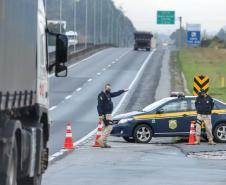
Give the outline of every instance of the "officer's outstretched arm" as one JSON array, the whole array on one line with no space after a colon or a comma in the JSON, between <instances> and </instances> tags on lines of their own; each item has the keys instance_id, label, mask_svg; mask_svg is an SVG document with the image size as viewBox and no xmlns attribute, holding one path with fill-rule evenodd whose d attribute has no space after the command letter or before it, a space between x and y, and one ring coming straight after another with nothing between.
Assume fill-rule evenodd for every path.
<instances>
[{"instance_id":1,"label":"officer's outstretched arm","mask_svg":"<svg viewBox=\"0 0 226 185\"><path fill-rule=\"evenodd\" d=\"M120 95L125 92L125 90L121 90L116 92L111 92L110 95L112 97L116 97Z\"/></svg>"}]
</instances>

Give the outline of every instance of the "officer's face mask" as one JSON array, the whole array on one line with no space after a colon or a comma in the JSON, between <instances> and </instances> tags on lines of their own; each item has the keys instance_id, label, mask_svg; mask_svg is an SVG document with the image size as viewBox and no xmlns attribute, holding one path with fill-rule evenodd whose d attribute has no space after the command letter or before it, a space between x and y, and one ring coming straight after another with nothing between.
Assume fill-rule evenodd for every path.
<instances>
[{"instance_id":1,"label":"officer's face mask","mask_svg":"<svg viewBox=\"0 0 226 185\"><path fill-rule=\"evenodd\" d=\"M111 88L109 87L107 87L105 91L106 93L110 93L111 92Z\"/></svg>"}]
</instances>

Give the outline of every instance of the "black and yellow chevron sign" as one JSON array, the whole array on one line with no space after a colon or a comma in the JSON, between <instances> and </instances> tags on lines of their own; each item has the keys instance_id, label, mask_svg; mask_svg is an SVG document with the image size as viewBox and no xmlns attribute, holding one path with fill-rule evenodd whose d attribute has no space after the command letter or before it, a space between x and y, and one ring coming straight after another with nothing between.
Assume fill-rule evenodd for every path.
<instances>
[{"instance_id":1,"label":"black and yellow chevron sign","mask_svg":"<svg viewBox=\"0 0 226 185\"><path fill-rule=\"evenodd\" d=\"M199 93L201 89L204 89L207 93L208 95L209 87L209 78L210 77L206 76L200 75L202 76L195 76L194 79L194 83L193 94L194 96L198 96Z\"/></svg>"}]
</instances>

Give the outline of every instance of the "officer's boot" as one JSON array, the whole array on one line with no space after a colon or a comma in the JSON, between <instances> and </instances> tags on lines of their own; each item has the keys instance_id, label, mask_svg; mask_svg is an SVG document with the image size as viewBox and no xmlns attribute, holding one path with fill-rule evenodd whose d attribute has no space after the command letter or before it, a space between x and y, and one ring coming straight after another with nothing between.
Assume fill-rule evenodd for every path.
<instances>
[{"instance_id":1,"label":"officer's boot","mask_svg":"<svg viewBox=\"0 0 226 185\"><path fill-rule=\"evenodd\" d=\"M108 140L108 133L107 136L106 134L104 138L103 136L103 146L100 147L102 148L111 148L111 146L107 144Z\"/></svg>"},{"instance_id":2,"label":"officer's boot","mask_svg":"<svg viewBox=\"0 0 226 185\"><path fill-rule=\"evenodd\" d=\"M208 144L211 145L215 145L217 144L213 141L212 137L211 139L207 139L209 140Z\"/></svg>"},{"instance_id":3,"label":"officer's boot","mask_svg":"<svg viewBox=\"0 0 226 185\"><path fill-rule=\"evenodd\" d=\"M200 136L196 135L196 140L194 144L196 145L200 145Z\"/></svg>"},{"instance_id":4,"label":"officer's boot","mask_svg":"<svg viewBox=\"0 0 226 185\"><path fill-rule=\"evenodd\" d=\"M111 146L106 143L103 144L105 145L101 148L111 148Z\"/></svg>"},{"instance_id":5,"label":"officer's boot","mask_svg":"<svg viewBox=\"0 0 226 185\"><path fill-rule=\"evenodd\" d=\"M111 148L111 146L107 144L107 138L105 138L103 142L103 147L101 148Z\"/></svg>"}]
</instances>

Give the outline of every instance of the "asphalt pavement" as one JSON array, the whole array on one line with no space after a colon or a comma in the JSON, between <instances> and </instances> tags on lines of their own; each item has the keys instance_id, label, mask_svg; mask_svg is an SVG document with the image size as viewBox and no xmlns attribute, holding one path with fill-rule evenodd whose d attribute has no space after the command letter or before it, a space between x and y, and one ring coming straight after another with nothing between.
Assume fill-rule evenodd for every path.
<instances>
[{"instance_id":1,"label":"asphalt pavement","mask_svg":"<svg viewBox=\"0 0 226 185\"><path fill-rule=\"evenodd\" d=\"M94 136L92 137L62 159L56 161L50 165L48 170L43 179L44 185L107 185L117 184L130 185L148 185L152 184L165 185L224 185L226 181L225 171L226 167L223 160L212 160L195 157L190 154L202 151L213 151L226 150L225 144L213 146L209 146L205 143L199 146L193 146L182 143L173 144L172 138L153 138L150 144L127 143L121 138L110 137L110 143L114 148L108 149L93 148ZM170 88L169 51L167 48L159 48L151 55L147 52L135 52L129 49L108 49L72 68L69 78L73 77L68 83L67 87L72 89L70 92L58 93L59 89L52 92L54 98L51 101L51 107L57 106L52 111L53 119L51 145L55 142L61 142L59 138L64 136L65 128L65 123L61 119L68 118L75 121L73 124L73 135L80 133L81 137L97 126L94 120L97 120L96 109L96 96L105 82L109 81L116 90L131 85L142 67L144 67L136 83L132 86L133 88L125 99L124 96L117 98L115 102L116 106L122 98L123 100L121 111L130 111L144 106L156 100L169 95ZM115 57L117 62L109 69L103 70ZM86 78L83 83L72 81L79 77ZM59 85L64 83L53 82L53 86ZM67 102L64 97L72 95ZM88 105L88 109L83 107L83 104ZM96 74L102 69L101 75ZM58 143L56 148L61 148ZM84 70L88 67L93 69ZM83 69L86 73L81 73ZM77 92L78 88L83 88ZM79 136L74 136L74 140ZM88 83L89 79L93 79Z\"/></svg>"},{"instance_id":2,"label":"asphalt pavement","mask_svg":"<svg viewBox=\"0 0 226 185\"><path fill-rule=\"evenodd\" d=\"M111 138L110 144L114 147L110 149L105 149L93 148L90 143L79 148L65 158L51 165L44 177L43 182L44 185L111 185L115 184L124 185L205 185L225 185L226 179L225 173L226 167L224 161L218 160L210 160L186 157L179 149L168 144L157 144L153 142L149 144L133 144L124 142L121 138ZM191 148L194 146L188 146Z\"/></svg>"},{"instance_id":3,"label":"asphalt pavement","mask_svg":"<svg viewBox=\"0 0 226 185\"><path fill-rule=\"evenodd\" d=\"M111 48L100 52L80 62L76 63L69 68L69 75L65 78L50 77L50 102L51 130L49 147L50 145L50 155L51 155L57 152L62 148L65 136L66 124L72 122L73 136L74 141L76 141L88 134L97 127L97 123L98 117L96 109L98 93L103 89L104 84L111 83L114 91L122 89L127 89L134 79L137 73L145 61L149 56L151 52L142 51L136 52L129 48ZM123 96L114 99L115 107ZM156 73L155 77L158 79L160 74ZM154 63L154 60L150 61Z\"/></svg>"}]
</instances>

